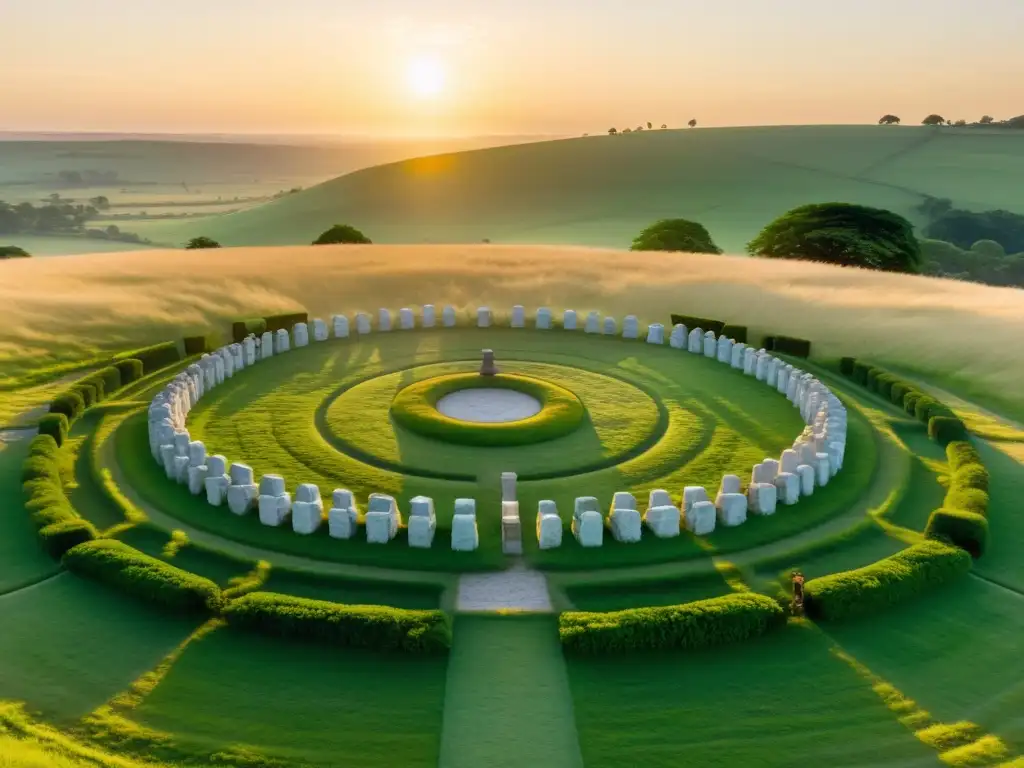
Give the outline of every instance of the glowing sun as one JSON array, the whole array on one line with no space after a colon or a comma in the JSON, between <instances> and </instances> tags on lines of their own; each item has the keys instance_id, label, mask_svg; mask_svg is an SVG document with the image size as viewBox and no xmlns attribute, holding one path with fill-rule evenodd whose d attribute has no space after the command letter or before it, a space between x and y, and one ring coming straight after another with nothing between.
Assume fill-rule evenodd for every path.
<instances>
[{"instance_id":1,"label":"glowing sun","mask_svg":"<svg viewBox=\"0 0 1024 768\"><path fill-rule=\"evenodd\" d=\"M413 94L421 98L429 98L438 96L443 90L445 85L445 71L441 62L434 58L428 57L420 57L410 61L407 66L406 75L407 84Z\"/></svg>"}]
</instances>

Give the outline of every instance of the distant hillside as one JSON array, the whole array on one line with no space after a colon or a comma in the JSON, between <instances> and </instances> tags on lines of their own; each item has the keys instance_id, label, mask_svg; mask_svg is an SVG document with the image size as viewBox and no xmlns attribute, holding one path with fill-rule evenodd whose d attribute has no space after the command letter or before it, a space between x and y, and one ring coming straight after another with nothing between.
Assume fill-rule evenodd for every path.
<instances>
[{"instance_id":1,"label":"distant hillside","mask_svg":"<svg viewBox=\"0 0 1024 768\"><path fill-rule=\"evenodd\" d=\"M659 217L680 216L701 220L724 249L737 252L768 221L797 204L845 200L884 207L914 218L913 207L925 194L952 198L958 206L977 209L1003 207L1024 212L1018 181L1024 174L1024 135L1016 132L874 126L810 126L656 131L614 136L597 136L448 154L389 164L351 173L284 199L238 213L180 222L151 222L136 228L156 242L179 245L193 235L206 234L227 245L307 244L334 222L352 223L381 243L469 242L573 244L624 247L644 225Z\"/></svg>"}]
</instances>

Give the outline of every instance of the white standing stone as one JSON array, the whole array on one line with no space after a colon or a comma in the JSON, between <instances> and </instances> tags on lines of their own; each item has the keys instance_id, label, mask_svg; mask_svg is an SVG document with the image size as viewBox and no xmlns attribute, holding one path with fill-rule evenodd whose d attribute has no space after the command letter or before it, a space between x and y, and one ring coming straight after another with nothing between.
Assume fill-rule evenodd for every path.
<instances>
[{"instance_id":1,"label":"white standing stone","mask_svg":"<svg viewBox=\"0 0 1024 768\"><path fill-rule=\"evenodd\" d=\"M319 528L323 520L323 505L318 486L306 483L298 486L292 506L291 514L293 531L300 534L306 535L311 534Z\"/></svg>"},{"instance_id":2,"label":"white standing stone","mask_svg":"<svg viewBox=\"0 0 1024 768\"><path fill-rule=\"evenodd\" d=\"M827 452L816 453L815 470L816 468L816 485L823 486L827 484L832 476L829 455Z\"/></svg>"},{"instance_id":3,"label":"white standing stone","mask_svg":"<svg viewBox=\"0 0 1024 768\"><path fill-rule=\"evenodd\" d=\"M280 329L276 331L274 338L274 353L279 354L290 351L290 341L288 331L284 329Z\"/></svg>"},{"instance_id":4,"label":"white standing stone","mask_svg":"<svg viewBox=\"0 0 1024 768\"><path fill-rule=\"evenodd\" d=\"M563 527L555 502L550 500L543 500L539 502L536 523L536 530L539 549L550 549L559 547L562 541Z\"/></svg>"},{"instance_id":5,"label":"white standing stone","mask_svg":"<svg viewBox=\"0 0 1024 768\"><path fill-rule=\"evenodd\" d=\"M702 354L703 350L703 331L700 327L691 329L688 335L688 344L687 348L689 353L696 354Z\"/></svg>"},{"instance_id":6,"label":"white standing stone","mask_svg":"<svg viewBox=\"0 0 1024 768\"><path fill-rule=\"evenodd\" d=\"M455 500L454 514L452 519L451 548L455 551L473 551L478 547L479 541L475 510L475 499L460 498Z\"/></svg>"},{"instance_id":7,"label":"white standing stone","mask_svg":"<svg viewBox=\"0 0 1024 768\"><path fill-rule=\"evenodd\" d=\"M293 326L293 332L295 347L298 348L308 346L309 342L309 335L307 323L298 323Z\"/></svg>"},{"instance_id":8,"label":"white standing stone","mask_svg":"<svg viewBox=\"0 0 1024 768\"><path fill-rule=\"evenodd\" d=\"M573 310L565 310L563 317L563 330L577 330L577 313Z\"/></svg>"},{"instance_id":9,"label":"white standing stone","mask_svg":"<svg viewBox=\"0 0 1024 768\"><path fill-rule=\"evenodd\" d=\"M748 489L748 508L752 513L760 515L770 515L775 513L777 502L777 489L773 482L771 483L755 483L750 485Z\"/></svg>"},{"instance_id":10,"label":"white standing stone","mask_svg":"<svg viewBox=\"0 0 1024 768\"><path fill-rule=\"evenodd\" d=\"M196 466L205 465L206 459L206 449L204 443L200 441L191 441L188 445L188 452L189 466L196 467Z\"/></svg>"},{"instance_id":11,"label":"white standing stone","mask_svg":"<svg viewBox=\"0 0 1024 768\"><path fill-rule=\"evenodd\" d=\"M670 494L665 489L657 489L649 491L648 508L660 506L672 505L672 500Z\"/></svg>"},{"instance_id":12,"label":"white standing stone","mask_svg":"<svg viewBox=\"0 0 1024 768\"><path fill-rule=\"evenodd\" d=\"M542 307L537 310L536 314L535 327L540 330L548 330L552 328L552 313L550 308Z\"/></svg>"},{"instance_id":13,"label":"white standing stone","mask_svg":"<svg viewBox=\"0 0 1024 768\"><path fill-rule=\"evenodd\" d=\"M637 317L634 315L627 315L623 321L623 327L622 336L626 339L637 339L639 336L639 325Z\"/></svg>"},{"instance_id":14,"label":"white standing stone","mask_svg":"<svg viewBox=\"0 0 1024 768\"><path fill-rule=\"evenodd\" d=\"M788 387L790 375L793 367L789 365L784 365L779 368L776 381L776 390L782 394L786 394Z\"/></svg>"},{"instance_id":15,"label":"white standing stone","mask_svg":"<svg viewBox=\"0 0 1024 768\"><path fill-rule=\"evenodd\" d=\"M328 329L324 319L316 318L312 321L313 329L313 336L315 341L318 342L326 341L328 338Z\"/></svg>"},{"instance_id":16,"label":"white standing stone","mask_svg":"<svg viewBox=\"0 0 1024 768\"><path fill-rule=\"evenodd\" d=\"M681 512L679 508L669 503L655 506L649 506L644 516L644 522L657 538L670 538L678 536L680 532Z\"/></svg>"},{"instance_id":17,"label":"white standing stone","mask_svg":"<svg viewBox=\"0 0 1024 768\"><path fill-rule=\"evenodd\" d=\"M481 328L487 328L491 327L493 320L492 313L489 307L479 307L477 311L477 325Z\"/></svg>"},{"instance_id":18,"label":"white standing stone","mask_svg":"<svg viewBox=\"0 0 1024 768\"><path fill-rule=\"evenodd\" d=\"M610 528L615 539L623 543L635 543L641 541L642 529L642 521L639 512L635 509L613 509L609 517Z\"/></svg>"},{"instance_id":19,"label":"white standing stone","mask_svg":"<svg viewBox=\"0 0 1024 768\"><path fill-rule=\"evenodd\" d=\"M795 474L799 465L799 455L795 450L787 449L782 452L780 463L780 471L786 473Z\"/></svg>"},{"instance_id":20,"label":"white standing stone","mask_svg":"<svg viewBox=\"0 0 1024 768\"><path fill-rule=\"evenodd\" d=\"M454 307L447 305L442 309L442 327L455 327L456 323L456 313Z\"/></svg>"},{"instance_id":21,"label":"white standing stone","mask_svg":"<svg viewBox=\"0 0 1024 768\"><path fill-rule=\"evenodd\" d=\"M687 349L688 342L686 325L681 324L675 324L672 328L669 338L669 346L674 349Z\"/></svg>"},{"instance_id":22,"label":"white standing stone","mask_svg":"<svg viewBox=\"0 0 1024 768\"><path fill-rule=\"evenodd\" d=\"M757 360L757 350L755 350L751 347L747 347L744 351L743 371L745 375L755 376Z\"/></svg>"},{"instance_id":23,"label":"white standing stone","mask_svg":"<svg viewBox=\"0 0 1024 768\"><path fill-rule=\"evenodd\" d=\"M348 489L335 489L332 494L332 506L328 513L328 525L329 535L334 538L349 539L356 534L358 515L353 495Z\"/></svg>"},{"instance_id":24,"label":"white standing stone","mask_svg":"<svg viewBox=\"0 0 1024 768\"><path fill-rule=\"evenodd\" d=\"M696 535L706 535L712 533L715 527L717 512L714 504L709 501L698 501L690 508L685 512L685 523L687 530Z\"/></svg>"},{"instance_id":25,"label":"white standing stone","mask_svg":"<svg viewBox=\"0 0 1024 768\"><path fill-rule=\"evenodd\" d=\"M722 335L718 338L717 345L717 353L716 357L718 362L725 364L730 364L732 359L732 351L734 344L733 340Z\"/></svg>"},{"instance_id":26,"label":"white standing stone","mask_svg":"<svg viewBox=\"0 0 1024 768\"><path fill-rule=\"evenodd\" d=\"M344 315L334 315L332 318L333 332L335 338L348 338L350 333L349 322L348 318Z\"/></svg>"},{"instance_id":27,"label":"white standing stone","mask_svg":"<svg viewBox=\"0 0 1024 768\"><path fill-rule=\"evenodd\" d=\"M206 491L207 501L210 505L219 507L225 502L230 484L229 478L224 474L215 474L208 469L207 475L204 481L204 486Z\"/></svg>"},{"instance_id":28,"label":"white standing stone","mask_svg":"<svg viewBox=\"0 0 1024 768\"><path fill-rule=\"evenodd\" d=\"M205 481L207 477L207 468L204 464L199 466L190 466L188 469L188 485L190 493L196 496L204 492L205 487Z\"/></svg>"},{"instance_id":29,"label":"white standing stone","mask_svg":"<svg viewBox=\"0 0 1024 768\"><path fill-rule=\"evenodd\" d=\"M360 312L355 315L355 327L357 335L366 335L371 333L371 320L369 315L362 312Z\"/></svg>"},{"instance_id":30,"label":"white standing stone","mask_svg":"<svg viewBox=\"0 0 1024 768\"><path fill-rule=\"evenodd\" d=\"M187 456L175 456L173 460L173 479L180 484L187 484L188 478L189 461Z\"/></svg>"},{"instance_id":31,"label":"white standing stone","mask_svg":"<svg viewBox=\"0 0 1024 768\"><path fill-rule=\"evenodd\" d=\"M777 358L772 357L769 362L765 383L772 388L777 388L778 373L781 368L781 361Z\"/></svg>"},{"instance_id":32,"label":"white standing stone","mask_svg":"<svg viewBox=\"0 0 1024 768\"><path fill-rule=\"evenodd\" d=\"M800 481L800 496L809 496L813 494L815 485L815 479L816 471L813 465L801 464L797 469L797 475Z\"/></svg>"},{"instance_id":33,"label":"white standing stone","mask_svg":"<svg viewBox=\"0 0 1024 768\"><path fill-rule=\"evenodd\" d=\"M255 339L252 337L247 337L243 342L243 353L246 366L252 366L257 362L256 345Z\"/></svg>"},{"instance_id":34,"label":"white standing stone","mask_svg":"<svg viewBox=\"0 0 1024 768\"><path fill-rule=\"evenodd\" d=\"M800 480L797 474L783 471L778 474L775 479L775 484L777 491L778 502L787 505L792 505L798 502L800 495Z\"/></svg>"},{"instance_id":35,"label":"white standing stone","mask_svg":"<svg viewBox=\"0 0 1024 768\"><path fill-rule=\"evenodd\" d=\"M415 316L412 309L405 307L399 309L399 326L400 330L411 330L415 328Z\"/></svg>"},{"instance_id":36,"label":"white standing stone","mask_svg":"<svg viewBox=\"0 0 1024 768\"><path fill-rule=\"evenodd\" d=\"M647 343L660 345L664 343L664 325L659 323L655 323L648 326Z\"/></svg>"},{"instance_id":37,"label":"white standing stone","mask_svg":"<svg viewBox=\"0 0 1024 768\"><path fill-rule=\"evenodd\" d=\"M436 321L436 314L434 305L428 304L423 306L422 311L422 328L431 328L435 327Z\"/></svg>"},{"instance_id":38,"label":"white standing stone","mask_svg":"<svg viewBox=\"0 0 1024 768\"><path fill-rule=\"evenodd\" d=\"M503 472L501 475L501 483L502 501L506 502L517 501L517 474L513 472Z\"/></svg>"},{"instance_id":39,"label":"white standing stone","mask_svg":"<svg viewBox=\"0 0 1024 768\"><path fill-rule=\"evenodd\" d=\"M401 516L395 499L391 495L376 493L371 493L368 499L366 519L367 535L367 540L373 543L384 543L395 537L401 525ZM387 539L381 539L385 530L383 519L387 521L386 527ZM370 520L371 516L375 517L372 526Z\"/></svg>"},{"instance_id":40,"label":"white standing stone","mask_svg":"<svg viewBox=\"0 0 1024 768\"><path fill-rule=\"evenodd\" d=\"M599 509L598 500L594 497L577 497L574 502L574 509L572 525L572 531L582 547L595 547L603 545L604 521Z\"/></svg>"},{"instance_id":41,"label":"white standing stone","mask_svg":"<svg viewBox=\"0 0 1024 768\"><path fill-rule=\"evenodd\" d=\"M514 305L512 309L511 321L510 324L512 328L525 328L525 310L523 305Z\"/></svg>"},{"instance_id":42,"label":"white standing stone","mask_svg":"<svg viewBox=\"0 0 1024 768\"><path fill-rule=\"evenodd\" d=\"M748 504L747 496L738 492L731 492L718 495L716 506L719 520L724 526L731 527L741 525L746 521Z\"/></svg>"},{"instance_id":43,"label":"white standing stone","mask_svg":"<svg viewBox=\"0 0 1024 768\"><path fill-rule=\"evenodd\" d=\"M378 313L378 330L381 332L388 332L392 330L392 319L390 311L385 308L379 308Z\"/></svg>"},{"instance_id":44,"label":"white standing stone","mask_svg":"<svg viewBox=\"0 0 1024 768\"><path fill-rule=\"evenodd\" d=\"M596 311L590 311L587 316L585 323L584 332L590 334L599 334L601 331L601 322L600 313Z\"/></svg>"},{"instance_id":45,"label":"white standing stone","mask_svg":"<svg viewBox=\"0 0 1024 768\"><path fill-rule=\"evenodd\" d=\"M714 332L709 330L710 331L705 332L703 339L703 353L705 357L714 359L717 355L717 341Z\"/></svg>"},{"instance_id":46,"label":"white standing stone","mask_svg":"<svg viewBox=\"0 0 1024 768\"><path fill-rule=\"evenodd\" d=\"M279 526L289 517L291 510L291 495L285 491L285 482L283 476L272 474L268 474L261 477L258 489L259 497L258 496L259 517L261 524L269 526Z\"/></svg>"},{"instance_id":47,"label":"white standing stone","mask_svg":"<svg viewBox=\"0 0 1024 768\"><path fill-rule=\"evenodd\" d=\"M174 459L177 455L173 443L161 445L160 449L162 464L164 468L165 474L168 479L173 479L175 475Z\"/></svg>"},{"instance_id":48,"label":"white standing stone","mask_svg":"<svg viewBox=\"0 0 1024 768\"><path fill-rule=\"evenodd\" d=\"M258 498L258 488L253 484L239 485L233 484L227 487L226 496L227 506L232 513L239 516L245 515L256 506Z\"/></svg>"},{"instance_id":49,"label":"white standing stone","mask_svg":"<svg viewBox=\"0 0 1024 768\"><path fill-rule=\"evenodd\" d=\"M733 345L731 355L730 365L732 369L742 370L744 366L745 352L747 347L745 343L740 342Z\"/></svg>"},{"instance_id":50,"label":"white standing stone","mask_svg":"<svg viewBox=\"0 0 1024 768\"><path fill-rule=\"evenodd\" d=\"M757 353L755 365L755 378L759 381L766 381L768 368L770 357L764 350L761 350Z\"/></svg>"},{"instance_id":51,"label":"white standing stone","mask_svg":"<svg viewBox=\"0 0 1024 768\"><path fill-rule=\"evenodd\" d=\"M683 507L684 513L688 513L691 508L697 503L710 501L706 489L702 486L685 486L683 494Z\"/></svg>"},{"instance_id":52,"label":"white standing stone","mask_svg":"<svg viewBox=\"0 0 1024 768\"><path fill-rule=\"evenodd\" d=\"M603 335L615 336L618 332L616 319L613 317L606 317L603 322Z\"/></svg>"},{"instance_id":53,"label":"white standing stone","mask_svg":"<svg viewBox=\"0 0 1024 768\"><path fill-rule=\"evenodd\" d=\"M415 496L410 501L408 527L408 542L410 547L417 548L430 548L436 531L436 518L433 500L425 496Z\"/></svg>"}]
</instances>

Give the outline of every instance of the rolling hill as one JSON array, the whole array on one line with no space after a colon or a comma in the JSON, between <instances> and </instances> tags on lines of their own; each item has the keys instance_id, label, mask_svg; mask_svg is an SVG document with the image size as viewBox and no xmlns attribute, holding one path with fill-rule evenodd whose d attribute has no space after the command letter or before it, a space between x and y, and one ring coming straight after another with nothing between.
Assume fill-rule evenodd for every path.
<instances>
[{"instance_id":1,"label":"rolling hill","mask_svg":"<svg viewBox=\"0 0 1024 768\"><path fill-rule=\"evenodd\" d=\"M736 253L766 222L794 206L810 202L847 201L884 207L915 219L914 207L926 195L952 198L958 206L974 209L1004 208L1024 212L1018 186L1024 171L1024 133L948 128L858 126L799 126L655 131L615 136L597 136L429 156L360 170L283 199L236 213L186 221L140 223L138 232L158 243L179 245L192 235L208 235L227 245L276 245L308 243L333 223L352 223L380 243L466 243L473 242L570 244L625 247L639 230L657 218L681 216L702 221L722 248Z\"/></svg>"}]
</instances>

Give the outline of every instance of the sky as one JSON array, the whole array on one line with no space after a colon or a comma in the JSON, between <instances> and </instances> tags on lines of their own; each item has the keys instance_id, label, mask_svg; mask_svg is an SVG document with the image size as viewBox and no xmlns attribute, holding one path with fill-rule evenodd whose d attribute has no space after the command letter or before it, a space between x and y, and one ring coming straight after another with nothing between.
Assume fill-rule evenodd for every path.
<instances>
[{"instance_id":1,"label":"sky","mask_svg":"<svg viewBox=\"0 0 1024 768\"><path fill-rule=\"evenodd\" d=\"M1024 0L425 0L0 0L0 130L324 134L392 137L594 133L652 122L678 128L694 117L701 126L792 124L868 123L889 112L914 125L930 112L973 121L987 113L1001 119L1024 113L1024 59L1018 41L1024 26Z\"/></svg>"}]
</instances>

